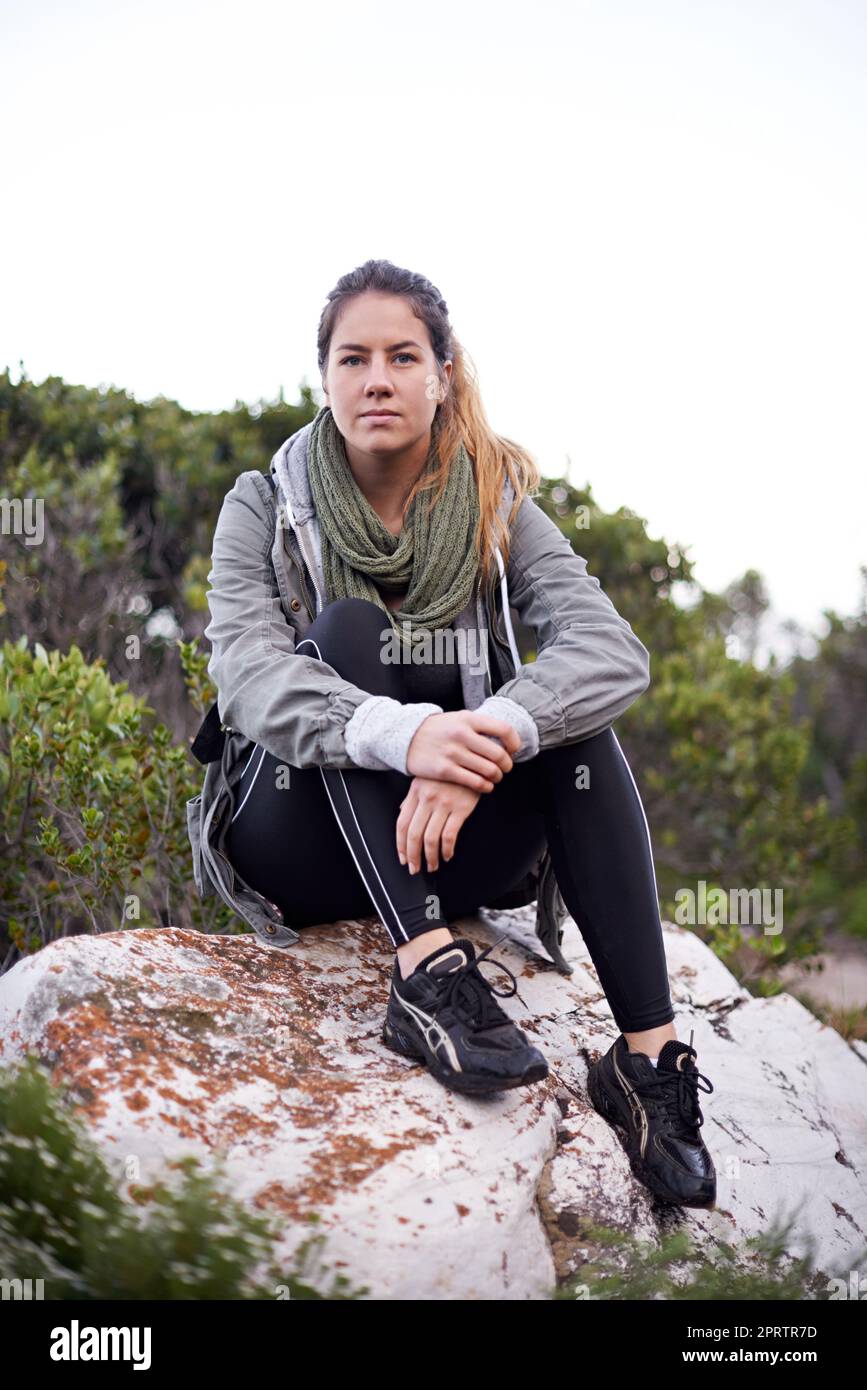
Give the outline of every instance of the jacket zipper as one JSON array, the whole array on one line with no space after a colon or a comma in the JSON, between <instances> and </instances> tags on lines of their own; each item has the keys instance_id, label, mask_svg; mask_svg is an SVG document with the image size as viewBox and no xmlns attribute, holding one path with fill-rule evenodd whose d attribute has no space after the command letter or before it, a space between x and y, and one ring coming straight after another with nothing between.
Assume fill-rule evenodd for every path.
<instances>
[{"instance_id":1,"label":"jacket zipper","mask_svg":"<svg viewBox=\"0 0 867 1390\"><path fill-rule=\"evenodd\" d=\"M312 622L315 617L315 609L311 605L310 596L304 576L304 567L300 552L300 546L298 546L298 553L295 552L296 541L286 524L284 507L279 508L280 527L284 538L284 543L297 570L306 608Z\"/></svg>"},{"instance_id":2,"label":"jacket zipper","mask_svg":"<svg viewBox=\"0 0 867 1390\"><path fill-rule=\"evenodd\" d=\"M313 621L315 617L315 612L312 606L304 575L304 568L302 563L299 563L300 557L296 559L294 555L291 556L298 572L302 592L309 617Z\"/></svg>"},{"instance_id":3,"label":"jacket zipper","mask_svg":"<svg viewBox=\"0 0 867 1390\"><path fill-rule=\"evenodd\" d=\"M284 497L282 511L284 530L287 529L285 523L287 519L292 529L293 537L296 542L299 554L304 563L311 578L316 595L322 607L325 607L325 599L319 592L313 560L309 560L305 555L301 532L298 528L289 500Z\"/></svg>"}]
</instances>

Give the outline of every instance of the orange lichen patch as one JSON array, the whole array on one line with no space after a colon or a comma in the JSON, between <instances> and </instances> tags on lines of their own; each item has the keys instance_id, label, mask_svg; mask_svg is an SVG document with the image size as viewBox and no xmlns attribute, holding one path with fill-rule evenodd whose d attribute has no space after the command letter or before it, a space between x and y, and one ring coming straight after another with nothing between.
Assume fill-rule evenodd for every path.
<instances>
[{"instance_id":1,"label":"orange lichen patch","mask_svg":"<svg viewBox=\"0 0 867 1390\"><path fill-rule=\"evenodd\" d=\"M90 1067L95 1060L103 1061L102 1040L112 1025L111 1010L91 999L87 999L48 1022L45 1031L46 1050L57 1059L52 1069L51 1079L54 1086L65 1084L77 1091L83 1108L92 1119L106 1113L107 1106L93 1088L94 1074ZM107 1074L103 1068L100 1073L104 1081Z\"/></svg>"},{"instance_id":2,"label":"orange lichen patch","mask_svg":"<svg viewBox=\"0 0 867 1390\"><path fill-rule=\"evenodd\" d=\"M280 1132L282 1127L277 1123L266 1119L260 1115L253 1116L241 1107L230 1107L220 1112L220 1124L221 1134L227 1131L237 1133L243 1131L247 1127L254 1125L257 1136L268 1137L276 1137Z\"/></svg>"},{"instance_id":3,"label":"orange lichen patch","mask_svg":"<svg viewBox=\"0 0 867 1390\"><path fill-rule=\"evenodd\" d=\"M109 1084L110 1078L108 1070L104 1067L91 1067L88 1072L88 1083L94 1089L104 1088Z\"/></svg>"},{"instance_id":4,"label":"orange lichen patch","mask_svg":"<svg viewBox=\"0 0 867 1390\"><path fill-rule=\"evenodd\" d=\"M200 1130L196 1129L186 1116L173 1116L161 1111L156 1111L159 1118L167 1125L175 1129L180 1136L192 1140L201 1138Z\"/></svg>"},{"instance_id":5,"label":"orange lichen patch","mask_svg":"<svg viewBox=\"0 0 867 1390\"><path fill-rule=\"evenodd\" d=\"M310 1204L301 1202L298 1196L306 1196L307 1189L293 1191L285 1187L282 1183L275 1181L260 1189L253 1200L253 1205L262 1210L269 1209L276 1209L291 1219L301 1219L310 1208Z\"/></svg>"},{"instance_id":6,"label":"orange lichen patch","mask_svg":"<svg viewBox=\"0 0 867 1390\"><path fill-rule=\"evenodd\" d=\"M301 1212L333 1202L405 1151L433 1143L456 1124L470 1130L475 1120L466 1114L442 1118L442 1089L419 1068L406 1066L379 1045L379 1016L385 1005L392 958L380 941L356 925L340 928L339 947L352 957L341 982L326 953L317 967L300 952L265 951L253 938L209 936L177 928L137 929L100 937L126 956L87 962L87 997L76 995L74 973L40 1039L41 1050L50 1052L57 1078L71 1086L73 1100L93 1119L125 1117L143 1129L158 1121L174 1133L209 1147L270 1147L294 1131L315 1136L309 1172L291 1188L284 1181L263 1189L260 1200ZM383 1082L399 1098L402 1116L409 1110L415 1128L382 1136Z\"/></svg>"},{"instance_id":7,"label":"orange lichen patch","mask_svg":"<svg viewBox=\"0 0 867 1390\"><path fill-rule=\"evenodd\" d=\"M434 1137L415 1130L385 1146L374 1145L365 1135L344 1133L329 1136L328 1147L318 1151L313 1158L311 1170L298 1185L291 1189L281 1182L271 1183L258 1191L254 1200L257 1207L275 1207L291 1218L300 1218L310 1210L333 1204L345 1192L359 1186L372 1174L391 1161L402 1152L415 1149L419 1142L434 1142Z\"/></svg>"},{"instance_id":8,"label":"orange lichen patch","mask_svg":"<svg viewBox=\"0 0 867 1390\"><path fill-rule=\"evenodd\" d=\"M184 1106L189 1103L189 1098L184 1096L174 1089L168 1086L158 1086L154 1092L165 1100Z\"/></svg>"},{"instance_id":9,"label":"orange lichen patch","mask_svg":"<svg viewBox=\"0 0 867 1390\"><path fill-rule=\"evenodd\" d=\"M173 1099L179 1110L174 1114L162 1113L161 1118L176 1131L208 1143L230 1144L252 1138L269 1139L280 1126L268 1111L279 1104L281 1120L307 1130L333 1124L364 1083L364 1072L354 1076L334 1072L333 1051L317 1033L316 1022L326 1008L338 1017L345 1006L337 987L327 989L328 1004L317 1006L311 998L310 980L305 976L303 1010L285 1011L295 1003L284 982L278 996L250 985L248 952L259 966L262 948L225 940L201 938L209 953L221 958L213 976L231 987L229 1000L192 995L172 999L171 978L163 971L162 1003L152 1003L152 982L143 985L139 975L107 978L95 997L63 1000L63 1013L46 1025L45 1040L57 1063L55 1077L71 1084L83 1109L94 1119L107 1113L100 1093L125 1095L128 1110L143 1116L148 1109L147 1095ZM262 1104L256 1111L233 1105L221 1115L218 1130L213 1127L214 1101L250 1084L262 1086ZM137 956L142 952L141 934L121 936L124 949ZM262 1016L263 1039L250 1038L248 1019ZM193 1078L192 1094L183 1095L178 1079L185 1073ZM288 1089L300 1094L296 1105L285 1105L280 1094ZM275 1044L268 1029L281 1024L280 1043ZM190 933L175 932L181 946L186 946ZM263 971L273 984L273 969Z\"/></svg>"}]
</instances>

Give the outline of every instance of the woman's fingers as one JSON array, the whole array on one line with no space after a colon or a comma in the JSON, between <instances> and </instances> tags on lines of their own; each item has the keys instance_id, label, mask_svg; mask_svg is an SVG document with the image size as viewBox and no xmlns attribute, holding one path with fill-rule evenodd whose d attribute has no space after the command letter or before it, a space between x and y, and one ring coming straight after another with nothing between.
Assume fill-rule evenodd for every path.
<instances>
[{"instance_id":1,"label":"woman's fingers","mask_svg":"<svg viewBox=\"0 0 867 1390\"><path fill-rule=\"evenodd\" d=\"M467 747L462 754L462 763L465 768L495 783L502 781L505 772L497 762L492 760L486 750L482 749L477 750Z\"/></svg>"},{"instance_id":2,"label":"woman's fingers","mask_svg":"<svg viewBox=\"0 0 867 1390\"><path fill-rule=\"evenodd\" d=\"M438 779L413 779L409 792L401 803L396 826L396 846L401 864L408 864L411 872L419 872L423 849L429 872L435 872L443 862L452 859L460 828L477 804L479 792L467 793L454 784L446 791Z\"/></svg>"},{"instance_id":3,"label":"woman's fingers","mask_svg":"<svg viewBox=\"0 0 867 1390\"><path fill-rule=\"evenodd\" d=\"M414 781L407 795L402 803L399 815L396 824L396 846L399 859L402 865L406 863L407 855L407 832L418 801L418 795Z\"/></svg>"},{"instance_id":4,"label":"woman's fingers","mask_svg":"<svg viewBox=\"0 0 867 1390\"><path fill-rule=\"evenodd\" d=\"M474 735L485 737L495 737L500 740L504 751L510 756L519 750L521 741L520 736L514 726L507 721L488 715L482 715L477 711L467 712L467 722Z\"/></svg>"},{"instance_id":5,"label":"woman's fingers","mask_svg":"<svg viewBox=\"0 0 867 1390\"><path fill-rule=\"evenodd\" d=\"M448 808L438 808L433 811L423 832L423 839L425 858L429 872L433 873L439 868L441 851L441 837L444 826L450 813Z\"/></svg>"},{"instance_id":6,"label":"woman's fingers","mask_svg":"<svg viewBox=\"0 0 867 1390\"><path fill-rule=\"evenodd\" d=\"M506 775L503 767L495 760L492 752L494 745L482 736L478 736L478 749L471 747L467 744L455 744L449 751L449 757L453 760L446 772L445 780L457 782L478 791L489 791ZM505 754L508 759L508 770L512 769L511 759ZM471 735L474 740L477 736Z\"/></svg>"},{"instance_id":7,"label":"woman's fingers","mask_svg":"<svg viewBox=\"0 0 867 1390\"><path fill-rule=\"evenodd\" d=\"M493 791L495 784L494 780L474 771L470 770L455 762L447 765L445 770L441 775L440 780L454 783L468 788L478 793L489 793Z\"/></svg>"},{"instance_id":8,"label":"woman's fingers","mask_svg":"<svg viewBox=\"0 0 867 1390\"><path fill-rule=\"evenodd\" d=\"M443 828L441 836L441 851L443 860L447 862L451 860L453 856L459 831L464 821L464 817L453 812L448 818Z\"/></svg>"},{"instance_id":9,"label":"woman's fingers","mask_svg":"<svg viewBox=\"0 0 867 1390\"><path fill-rule=\"evenodd\" d=\"M398 821L398 846L401 862L406 864L412 873L418 870L421 842L425 826L430 814L430 808L425 808L417 792L407 798Z\"/></svg>"},{"instance_id":10,"label":"woman's fingers","mask_svg":"<svg viewBox=\"0 0 867 1390\"><path fill-rule=\"evenodd\" d=\"M492 737L469 729L467 736L468 740L468 748L475 753L498 766L503 774L513 769L513 758L507 749L494 741Z\"/></svg>"},{"instance_id":11,"label":"woman's fingers","mask_svg":"<svg viewBox=\"0 0 867 1390\"><path fill-rule=\"evenodd\" d=\"M424 846L428 868L432 872L438 865L438 850L439 840L438 829L443 825L448 813L420 799L408 826L406 840L406 860L411 873L418 872L420 868L422 847ZM432 827L430 841L427 834L429 825ZM432 855L435 863L430 863Z\"/></svg>"}]
</instances>

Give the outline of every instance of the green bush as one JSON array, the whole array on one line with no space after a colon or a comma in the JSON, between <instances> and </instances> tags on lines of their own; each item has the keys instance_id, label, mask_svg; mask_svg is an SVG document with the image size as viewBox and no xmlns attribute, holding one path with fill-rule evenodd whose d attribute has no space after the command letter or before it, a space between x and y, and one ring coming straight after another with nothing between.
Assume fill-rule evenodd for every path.
<instances>
[{"instance_id":1,"label":"green bush","mask_svg":"<svg viewBox=\"0 0 867 1390\"><path fill-rule=\"evenodd\" d=\"M141 926L178 926L205 930L246 931L245 924L218 899L199 900L193 880L184 803L201 789L203 771L185 748L176 745L164 724L150 720L153 711L122 683L112 684L99 660L88 664L76 645L67 654L29 645L24 635L15 643L5 642L0 650L0 833L5 851L0 857L0 895L4 904L4 950L28 954L63 936ZM201 661L189 657L190 683L203 695Z\"/></svg>"}]
</instances>

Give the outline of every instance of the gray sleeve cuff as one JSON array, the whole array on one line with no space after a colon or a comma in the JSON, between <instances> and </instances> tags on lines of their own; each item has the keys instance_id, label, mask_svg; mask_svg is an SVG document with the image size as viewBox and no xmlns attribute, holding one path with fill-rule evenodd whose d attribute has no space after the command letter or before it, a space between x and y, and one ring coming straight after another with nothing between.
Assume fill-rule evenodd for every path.
<instances>
[{"instance_id":1,"label":"gray sleeve cuff","mask_svg":"<svg viewBox=\"0 0 867 1390\"><path fill-rule=\"evenodd\" d=\"M487 714L510 723L517 731L521 739L520 747L512 756L514 762L522 762L537 755L540 743L538 727L531 714L519 703L507 697L493 695L486 698L475 712Z\"/></svg>"},{"instance_id":2,"label":"gray sleeve cuff","mask_svg":"<svg viewBox=\"0 0 867 1390\"><path fill-rule=\"evenodd\" d=\"M348 755L358 766L372 770L396 770L408 776L406 762L409 746L420 724L430 715L443 712L443 708L434 703L420 702L402 703L388 696L372 695L357 707L345 727L345 742Z\"/></svg>"}]
</instances>

